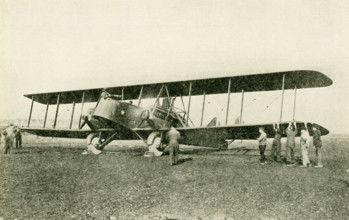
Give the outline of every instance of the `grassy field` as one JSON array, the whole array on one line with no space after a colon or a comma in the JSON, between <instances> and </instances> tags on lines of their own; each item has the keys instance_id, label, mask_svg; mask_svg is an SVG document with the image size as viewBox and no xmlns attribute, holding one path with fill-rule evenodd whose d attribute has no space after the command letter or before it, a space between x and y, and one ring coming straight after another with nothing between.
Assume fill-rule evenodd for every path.
<instances>
[{"instance_id":1,"label":"grassy field","mask_svg":"<svg viewBox=\"0 0 349 220\"><path fill-rule=\"evenodd\" d=\"M109 219L113 217L120 219L320 219L349 219L349 173L345 173L349 166L349 136L340 135L324 137L324 169L288 167L283 164L269 164L262 167L258 161L258 152L252 150L241 155L235 150L221 152L186 147L181 149L180 164L176 166L168 166L168 155L157 158L143 158L144 149L141 142L123 142L115 143L99 156L81 154L85 141L42 138L24 137L24 148L14 151L12 155L0 155L0 216L9 219ZM246 146L250 149L256 149L255 143L236 143L232 148ZM315 161L314 150L310 149L310 160Z\"/></svg>"}]
</instances>

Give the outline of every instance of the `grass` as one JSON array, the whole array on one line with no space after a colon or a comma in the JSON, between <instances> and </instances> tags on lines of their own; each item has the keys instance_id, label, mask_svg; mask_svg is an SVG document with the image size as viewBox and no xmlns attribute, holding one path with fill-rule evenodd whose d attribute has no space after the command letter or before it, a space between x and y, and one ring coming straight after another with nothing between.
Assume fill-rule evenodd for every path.
<instances>
[{"instance_id":1,"label":"grass","mask_svg":"<svg viewBox=\"0 0 349 220\"><path fill-rule=\"evenodd\" d=\"M346 136L324 138L324 161L325 165L324 169L291 167L279 164L269 164L262 167L258 162L258 152L242 156L227 154L219 154L215 151L185 148L181 150L179 166L168 166L168 155L157 158L146 158L142 156L145 150L139 142L127 142L122 145L109 147L103 154L98 156L81 154L84 145L83 141L62 140L43 138L34 139L26 135L23 149L15 150L12 155L0 155L0 215L6 219L108 219L112 216L122 219L280 219L347 219L349 215L349 173L344 172L349 168L349 151L347 147L349 140ZM315 160L314 150L310 149L310 159Z\"/></svg>"}]
</instances>

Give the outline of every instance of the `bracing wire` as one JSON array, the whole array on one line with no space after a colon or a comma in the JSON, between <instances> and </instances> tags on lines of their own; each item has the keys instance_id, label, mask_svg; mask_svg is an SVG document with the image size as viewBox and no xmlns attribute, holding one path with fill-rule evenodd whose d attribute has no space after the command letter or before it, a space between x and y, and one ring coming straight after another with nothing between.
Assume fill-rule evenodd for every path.
<instances>
[{"instance_id":1,"label":"bracing wire","mask_svg":"<svg viewBox=\"0 0 349 220\"><path fill-rule=\"evenodd\" d=\"M260 115L266 111L268 108L269 110L269 106L270 108L272 104L274 104L275 101L279 99L282 95L280 93L280 95L273 99L264 109L264 110L257 115L256 116L256 117L252 119L254 120L258 117L260 117Z\"/></svg>"},{"instance_id":2,"label":"bracing wire","mask_svg":"<svg viewBox=\"0 0 349 220\"><path fill-rule=\"evenodd\" d=\"M250 105L258 99L260 99L258 98L262 95L261 94L260 92L256 97L253 97L253 100L252 100L243 108L247 110Z\"/></svg>"}]
</instances>

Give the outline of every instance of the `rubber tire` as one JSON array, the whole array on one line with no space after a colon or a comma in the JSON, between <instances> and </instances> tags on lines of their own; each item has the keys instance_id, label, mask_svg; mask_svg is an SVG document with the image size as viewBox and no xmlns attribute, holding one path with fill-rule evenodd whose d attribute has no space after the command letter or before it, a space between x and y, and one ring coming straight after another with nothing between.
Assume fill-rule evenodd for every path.
<instances>
[{"instance_id":1,"label":"rubber tire","mask_svg":"<svg viewBox=\"0 0 349 220\"><path fill-rule=\"evenodd\" d=\"M156 137L160 137L160 132L154 131L148 136L147 141L147 145L149 146L153 144Z\"/></svg>"},{"instance_id":2,"label":"rubber tire","mask_svg":"<svg viewBox=\"0 0 349 220\"><path fill-rule=\"evenodd\" d=\"M86 139L87 145L92 144L93 139L100 136L99 135L98 133L92 133L88 135Z\"/></svg>"},{"instance_id":3,"label":"rubber tire","mask_svg":"<svg viewBox=\"0 0 349 220\"><path fill-rule=\"evenodd\" d=\"M154 153L155 156L161 156L163 155L163 151L160 151L158 148L161 143L160 132L153 132L148 136L147 143L148 147L150 152Z\"/></svg>"},{"instance_id":4,"label":"rubber tire","mask_svg":"<svg viewBox=\"0 0 349 220\"><path fill-rule=\"evenodd\" d=\"M92 143L93 139L97 137L98 138L99 138L99 134L97 133L91 133L91 135L90 133L86 139L87 144L89 151L94 152L92 153L97 155L101 153L101 149L100 151L95 145L95 144Z\"/></svg>"}]
</instances>

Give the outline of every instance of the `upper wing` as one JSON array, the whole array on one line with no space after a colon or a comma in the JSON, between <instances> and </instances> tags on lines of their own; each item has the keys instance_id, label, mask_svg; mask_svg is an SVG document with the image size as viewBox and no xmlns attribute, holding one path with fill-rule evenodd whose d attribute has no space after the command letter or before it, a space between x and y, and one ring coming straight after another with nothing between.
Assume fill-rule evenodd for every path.
<instances>
[{"instance_id":1,"label":"upper wing","mask_svg":"<svg viewBox=\"0 0 349 220\"><path fill-rule=\"evenodd\" d=\"M137 99L143 85L142 98L156 98L162 85L166 85L171 96L178 96L180 95L187 96L189 92L189 84L192 83L192 95L201 95L205 92L208 94L216 94L227 93L228 87L228 80L231 79L231 92L234 93L244 90L245 92L281 90L283 77L285 74L285 89L304 88L322 87L332 85L332 80L320 72L315 71L297 70L298 71L293 71L245 75L215 78L202 79L198 79L183 81L167 82L150 84L122 86L107 88L108 92L112 94L117 94L121 95L123 90L124 100ZM93 89L68 91L32 94L24 95L26 97L43 104L56 104L58 94L60 94L60 104L74 103L81 103L83 91L85 93L85 102L96 102L102 92L102 88L97 88ZM159 96L164 97L165 93Z\"/></svg>"}]
</instances>

